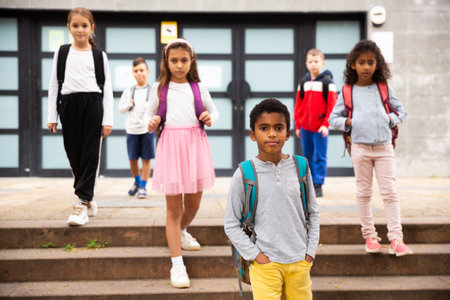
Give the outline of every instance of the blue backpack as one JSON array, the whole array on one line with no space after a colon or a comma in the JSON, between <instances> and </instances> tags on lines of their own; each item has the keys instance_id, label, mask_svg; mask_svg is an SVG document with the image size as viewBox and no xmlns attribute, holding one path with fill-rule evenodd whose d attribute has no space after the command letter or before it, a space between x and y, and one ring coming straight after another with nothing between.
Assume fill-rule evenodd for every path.
<instances>
[{"instance_id":1,"label":"blue backpack","mask_svg":"<svg viewBox=\"0 0 450 300\"><path fill-rule=\"evenodd\" d=\"M254 224L255 214L258 202L258 182L253 161L247 160L239 164L239 167L242 173L243 181L245 188L245 203L240 222L241 222L243 231L249 236L254 244L256 241L256 234L254 231ZM306 229L308 226L308 204L307 177L308 163L306 158L298 155L293 155L296 166L298 179L300 184L301 196L301 200L306 222L305 227ZM245 260L238 252L234 245L231 245L232 249L232 255L235 269L238 279L240 290L240 294L242 297L242 288L241 281L250 285L249 268L250 262Z\"/></svg>"}]
</instances>

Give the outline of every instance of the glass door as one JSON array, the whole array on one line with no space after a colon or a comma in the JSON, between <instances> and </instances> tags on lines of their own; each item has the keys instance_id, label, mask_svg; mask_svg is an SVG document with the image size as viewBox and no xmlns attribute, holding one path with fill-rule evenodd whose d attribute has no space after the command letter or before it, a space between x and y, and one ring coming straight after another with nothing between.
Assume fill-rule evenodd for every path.
<instances>
[{"instance_id":1,"label":"glass door","mask_svg":"<svg viewBox=\"0 0 450 300\"><path fill-rule=\"evenodd\" d=\"M279 99L287 105L291 112L294 107L295 71L294 27L273 28L263 27L247 27L242 24L237 24L229 27L225 26L214 28L202 28L198 26L187 26L182 29L181 35L193 45L197 55L200 78L206 85L220 113L220 121L207 129L214 165L218 176L231 175L240 161L254 157L257 152L257 146L249 139L249 114L253 107L262 100L270 97ZM285 152L294 153L295 139L290 139L285 146Z\"/></svg>"},{"instance_id":2,"label":"glass door","mask_svg":"<svg viewBox=\"0 0 450 300\"><path fill-rule=\"evenodd\" d=\"M262 100L268 98L275 98L283 102L288 108L291 113L291 130L294 126L292 113L294 108L295 74L295 31L294 26L289 26L276 28L272 27L252 27L243 27L243 51L242 62L245 81L244 85L248 91L246 97L240 99L245 108L243 116L245 126L240 130L245 130L244 154L242 158L246 160L254 157L257 153L257 148L256 143L251 140L248 134L250 128L249 121L249 115L254 106ZM295 135L291 135L291 137L286 143L283 149L284 153L294 153Z\"/></svg>"},{"instance_id":3,"label":"glass door","mask_svg":"<svg viewBox=\"0 0 450 300\"><path fill-rule=\"evenodd\" d=\"M233 45L235 28L224 26L213 27L187 26L182 28L182 36L188 40L192 45L196 53L198 69L201 81L206 85L220 114L219 120L211 127L206 127L208 135L214 167L218 176L223 176L228 175L235 167L237 154L235 145L237 144L235 130L238 128L236 112L236 100L233 95L238 91L233 86L236 76L235 59Z\"/></svg>"}]
</instances>

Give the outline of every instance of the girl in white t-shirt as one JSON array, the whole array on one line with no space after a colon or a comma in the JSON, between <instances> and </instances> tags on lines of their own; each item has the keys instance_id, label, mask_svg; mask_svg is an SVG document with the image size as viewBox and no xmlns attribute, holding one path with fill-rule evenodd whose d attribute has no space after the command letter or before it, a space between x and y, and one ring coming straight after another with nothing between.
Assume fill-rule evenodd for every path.
<instances>
[{"instance_id":1,"label":"girl in white t-shirt","mask_svg":"<svg viewBox=\"0 0 450 300\"><path fill-rule=\"evenodd\" d=\"M172 287L189 287L190 283L181 254L181 249L188 250L200 250L200 244L185 230L198 212L203 190L212 187L215 179L215 175L211 157L209 143L203 125L210 126L218 119L219 114L206 88L200 81L197 69L196 57L191 45L185 39L177 39L167 44L163 51L163 56L160 67L160 75L157 83L153 85L147 111L150 118L148 129L151 133L158 128L162 129L160 138L157 145L154 170L152 181L152 189L166 194L166 234L172 260L172 267L170 276ZM201 102L197 99L201 96Z\"/></svg>"},{"instance_id":2,"label":"girl in white t-shirt","mask_svg":"<svg viewBox=\"0 0 450 300\"><path fill-rule=\"evenodd\" d=\"M59 50L55 52L50 82L48 100L48 127L51 132L56 133L57 129L58 112L62 124L64 145L74 177L74 183L75 193L79 199L78 203L73 206L73 210L67 221L71 225L85 225L89 220L88 214L93 217L97 211L97 203L93 200L94 188L98 172L100 157L101 139L111 134L113 119L113 95L107 57L103 51L102 55L104 68L102 69L105 78L103 93L97 82L93 51L96 46L93 39L95 23L90 11L82 7L77 7L69 12L67 26L74 40L68 51L65 67L64 78L59 95L59 86L57 76L57 70Z\"/></svg>"}]
</instances>

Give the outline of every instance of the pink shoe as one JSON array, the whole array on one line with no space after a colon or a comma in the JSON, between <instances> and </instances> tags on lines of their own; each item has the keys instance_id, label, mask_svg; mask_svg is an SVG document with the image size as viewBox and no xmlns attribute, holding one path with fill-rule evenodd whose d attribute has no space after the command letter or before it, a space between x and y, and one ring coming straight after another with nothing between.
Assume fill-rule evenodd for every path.
<instances>
[{"instance_id":1,"label":"pink shoe","mask_svg":"<svg viewBox=\"0 0 450 300\"><path fill-rule=\"evenodd\" d=\"M379 243L380 240L381 242L381 238L377 237L373 237L371 238L366 238L365 243L365 251L369 253L380 253L381 251L381 246Z\"/></svg>"},{"instance_id":2,"label":"pink shoe","mask_svg":"<svg viewBox=\"0 0 450 300\"><path fill-rule=\"evenodd\" d=\"M391 242L389 252L390 254L394 254L397 256L401 256L411 254L413 254L413 252L409 247L405 245L401 239L395 239Z\"/></svg>"}]
</instances>

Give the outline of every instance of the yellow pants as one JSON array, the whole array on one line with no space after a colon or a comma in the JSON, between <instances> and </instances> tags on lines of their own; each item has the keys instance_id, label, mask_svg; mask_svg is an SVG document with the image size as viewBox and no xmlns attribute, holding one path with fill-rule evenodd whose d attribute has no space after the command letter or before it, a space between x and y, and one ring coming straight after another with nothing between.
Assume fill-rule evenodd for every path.
<instances>
[{"instance_id":1,"label":"yellow pants","mask_svg":"<svg viewBox=\"0 0 450 300\"><path fill-rule=\"evenodd\" d=\"M283 300L312 300L312 292L311 288L312 284L310 277L310 272L312 265L304 260L298 262L290 264L282 264L274 262L261 265L254 261L252 263L249 268L250 273L250 277L254 300L280 300L282 295Z\"/></svg>"}]
</instances>

